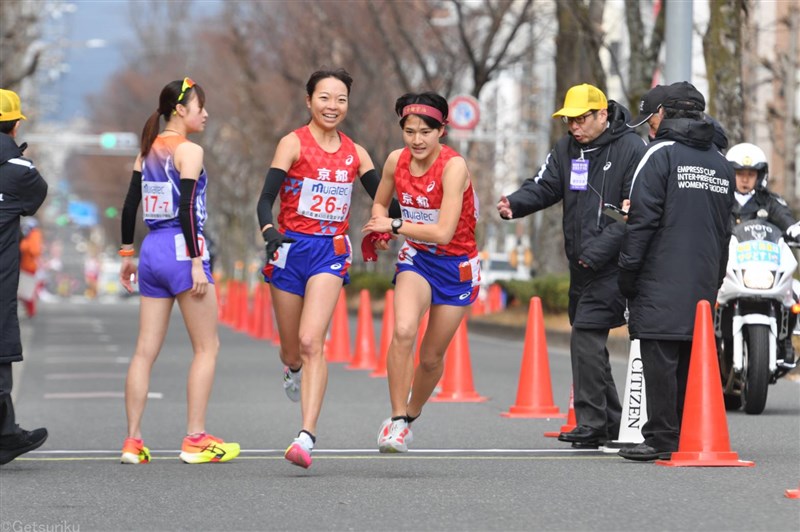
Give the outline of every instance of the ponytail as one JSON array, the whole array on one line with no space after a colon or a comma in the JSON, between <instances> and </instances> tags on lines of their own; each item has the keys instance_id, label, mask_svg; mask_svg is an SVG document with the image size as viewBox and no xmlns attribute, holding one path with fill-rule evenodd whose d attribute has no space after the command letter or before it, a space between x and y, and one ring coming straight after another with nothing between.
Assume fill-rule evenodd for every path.
<instances>
[{"instance_id":1,"label":"ponytail","mask_svg":"<svg viewBox=\"0 0 800 532\"><path fill-rule=\"evenodd\" d=\"M146 157L150 150L159 132L160 126L159 121L160 113L157 109L147 120L141 134L141 154L142 158Z\"/></svg>"}]
</instances>

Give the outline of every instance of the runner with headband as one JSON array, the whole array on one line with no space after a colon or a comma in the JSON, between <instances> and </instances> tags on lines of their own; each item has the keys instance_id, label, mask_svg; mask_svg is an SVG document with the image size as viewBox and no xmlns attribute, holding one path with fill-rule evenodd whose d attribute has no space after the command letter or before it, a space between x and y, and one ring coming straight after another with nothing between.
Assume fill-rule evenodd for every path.
<instances>
[{"instance_id":1,"label":"runner with headband","mask_svg":"<svg viewBox=\"0 0 800 532\"><path fill-rule=\"evenodd\" d=\"M381 453L406 452L412 440L411 423L418 418L442 375L446 349L479 290L480 266L475 238L478 204L465 160L454 149L440 143L447 122L448 104L444 97L434 92L404 94L396 101L395 111L399 118L405 147L392 152L386 161L370 219L363 229L365 233L389 232L407 237L398 254L395 280L395 315L394 332L386 358L392 415L382 423L378 435L378 448ZM419 367L414 368L415 337L422 318L429 309L429 323L421 344ZM389 215L388 208L395 192L403 213L398 217Z\"/></svg>"}]
</instances>

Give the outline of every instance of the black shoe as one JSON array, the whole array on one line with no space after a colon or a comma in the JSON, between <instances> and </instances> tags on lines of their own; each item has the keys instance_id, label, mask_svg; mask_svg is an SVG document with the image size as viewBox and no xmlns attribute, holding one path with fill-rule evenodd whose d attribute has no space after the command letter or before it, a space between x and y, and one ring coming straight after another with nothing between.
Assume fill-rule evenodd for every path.
<instances>
[{"instance_id":1,"label":"black shoe","mask_svg":"<svg viewBox=\"0 0 800 532\"><path fill-rule=\"evenodd\" d=\"M40 447L46 440L48 436L48 431L44 428L39 428L32 431L26 431L21 429L18 433L11 435L0 437L0 465L7 464L19 456Z\"/></svg>"},{"instance_id":2,"label":"black shoe","mask_svg":"<svg viewBox=\"0 0 800 532\"><path fill-rule=\"evenodd\" d=\"M638 461L651 461L659 459L666 460L671 459L672 451L665 451L659 450L645 443L641 443L631 447L620 449L618 455L626 459Z\"/></svg>"},{"instance_id":3,"label":"black shoe","mask_svg":"<svg viewBox=\"0 0 800 532\"><path fill-rule=\"evenodd\" d=\"M603 442L597 441L593 441L589 442L573 442L571 445L572 448L577 449L599 449L600 446L603 445Z\"/></svg>"},{"instance_id":4,"label":"black shoe","mask_svg":"<svg viewBox=\"0 0 800 532\"><path fill-rule=\"evenodd\" d=\"M576 428L569 432L563 432L559 434L558 441L587 444L599 444L604 443L607 439L607 435L605 429L597 429L587 426L578 425Z\"/></svg>"}]
</instances>

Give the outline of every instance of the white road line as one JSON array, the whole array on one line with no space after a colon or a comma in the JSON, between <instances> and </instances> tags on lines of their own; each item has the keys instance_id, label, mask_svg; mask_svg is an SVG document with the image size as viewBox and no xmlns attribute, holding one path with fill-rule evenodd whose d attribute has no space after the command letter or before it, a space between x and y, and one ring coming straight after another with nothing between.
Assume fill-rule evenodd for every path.
<instances>
[{"instance_id":1,"label":"white road line","mask_svg":"<svg viewBox=\"0 0 800 532\"><path fill-rule=\"evenodd\" d=\"M54 373L45 375L45 380L69 380L92 379L121 379L126 377L126 373Z\"/></svg>"},{"instance_id":2,"label":"white road line","mask_svg":"<svg viewBox=\"0 0 800 532\"><path fill-rule=\"evenodd\" d=\"M99 351L108 352L117 352L120 350L120 346L115 344L109 344L105 345L101 344L70 344L66 345L64 344L54 343L43 346L42 351L49 354L65 352L66 353L95 352Z\"/></svg>"},{"instance_id":3,"label":"white road line","mask_svg":"<svg viewBox=\"0 0 800 532\"><path fill-rule=\"evenodd\" d=\"M44 393L44 399L110 399L124 398L124 392L71 392L67 393ZM158 392L148 392L147 397L153 399L163 399L163 394Z\"/></svg>"},{"instance_id":4,"label":"white road line","mask_svg":"<svg viewBox=\"0 0 800 532\"><path fill-rule=\"evenodd\" d=\"M49 357L45 358L45 363L49 364L80 363L103 363L124 364L128 364L131 357L92 356L76 356L74 357L65 356L61 357Z\"/></svg>"},{"instance_id":5,"label":"white road line","mask_svg":"<svg viewBox=\"0 0 800 532\"><path fill-rule=\"evenodd\" d=\"M500 454L572 454L603 453L598 449L415 449L407 451L409 455L420 454L439 454L443 455L454 454L479 454L483 455ZM37 450L26 454L37 455L87 455L118 454L120 450ZM314 455L327 454L335 455L350 454L380 454L377 449L314 449ZM240 454L284 454L286 449L242 449ZM180 450L151 450L151 454L171 454L180 453Z\"/></svg>"}]
</instances>

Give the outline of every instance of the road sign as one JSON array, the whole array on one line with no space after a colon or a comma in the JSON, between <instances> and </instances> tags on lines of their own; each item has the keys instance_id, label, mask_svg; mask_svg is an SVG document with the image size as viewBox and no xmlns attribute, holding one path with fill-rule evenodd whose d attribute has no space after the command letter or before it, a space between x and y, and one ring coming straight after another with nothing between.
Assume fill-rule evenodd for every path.
<instances>
[{"instance_id":1,"label":"road sign","mask_svg":"<svg viewBox=\"0 0 800 532\"><path fill-rule=\"evenodd\" d=\"M455 97L450 101L449 124L451 128L463 130L472 130L477 126L480 116L480 104L475 98L467 95L460 95Z\"/></svg>"}]
</instances>

